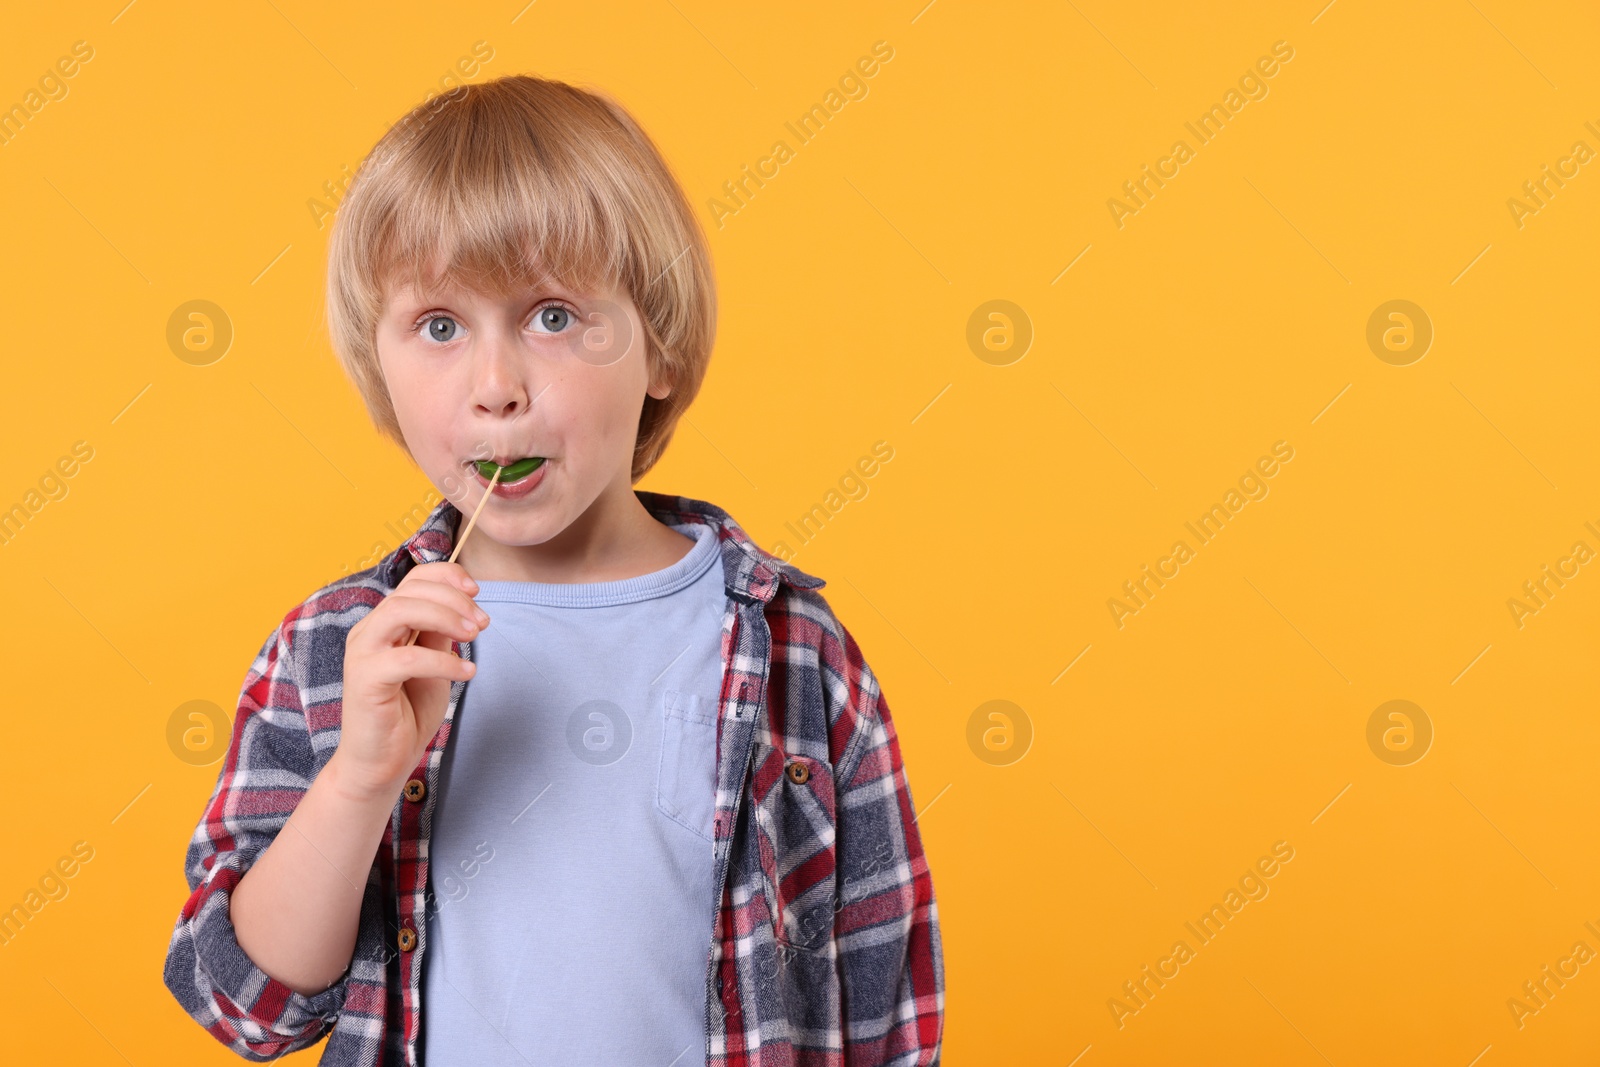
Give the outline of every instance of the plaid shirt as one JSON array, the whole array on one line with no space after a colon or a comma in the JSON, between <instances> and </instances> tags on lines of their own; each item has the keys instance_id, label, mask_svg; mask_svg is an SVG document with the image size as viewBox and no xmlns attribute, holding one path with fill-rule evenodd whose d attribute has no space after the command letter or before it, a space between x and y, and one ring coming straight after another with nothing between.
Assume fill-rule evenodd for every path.
<instances>
[{"instance_id":1,"label":"plaid shirt","mask_svg":"<svg viewBox=\"0 0 1600 1067\"><path fill-rule=\"evenodd\" d=\"M856 643L817 591L825 583L759 548L726 512L701 500L634 490L651 514L663 523L699 522L716 528L726 579L713 850L714 915L710 917L704 1017L707 1067L865 1067L939 1064L943 1025L944 973L936 902L888 704ZM266 639L245 677L229 748L184 860L190 894L177 919L165 963L164 982L190 1016L244 1059L267 1061L329 1039L319 1063L333 1067L418 1067L422 961L428 945L429 841L443 756L466 681L454 682L444 720L396 804L364 889L356 944L349 969L329 989L306 997L264 973L239 946L229 915L230 892L273 839L339 743L345 641L350 628L397 586L412 566L448 558L462 513L443 500L416 533L378 565L325 586L292 610ZM457 654L470 659L471 643L452 642Z\"/></svg>"}]
</instances>

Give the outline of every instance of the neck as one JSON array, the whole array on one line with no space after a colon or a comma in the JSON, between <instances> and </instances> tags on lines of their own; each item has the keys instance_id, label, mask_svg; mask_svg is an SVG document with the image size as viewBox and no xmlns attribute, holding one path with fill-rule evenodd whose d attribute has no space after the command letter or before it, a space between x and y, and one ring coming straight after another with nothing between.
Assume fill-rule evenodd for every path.
<instances>
[{"instance_id":1,"label":"neck","mask_svg":"<svg viewBox=\"0 0 1600 1067\"><path fill-rule=\"evenodd\" d=\"M587 510L565 528L539 545L507 545L492 538L481 516L456 561L478 581L526 581L561 584L588 583L626 579L660 570L681 559L693 546L693 540L656 520L627 485L620 491L603 492ZM458 533L465 528L467 517L464 513Z\"/></svg>"}]
</instances>

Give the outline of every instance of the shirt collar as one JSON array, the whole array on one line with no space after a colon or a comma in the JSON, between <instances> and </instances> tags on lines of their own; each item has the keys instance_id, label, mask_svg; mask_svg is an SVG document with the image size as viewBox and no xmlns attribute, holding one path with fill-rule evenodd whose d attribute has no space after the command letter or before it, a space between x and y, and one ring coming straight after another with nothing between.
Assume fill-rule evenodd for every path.
<instances>
[{"instance_id":1,"label":"shirt collar","mask_svg":"<svg viewBox=\"0 0 1600 1067\"><path fill-rule=\"evenodd\" d=\"M741 598L766 603L774 597L780 580L800 588L821 588L826 581L807 573L761 548L726 511L708 502L686 497L635 489L635 494L652 516L665 524L697 523L713 527L719 539L728 591ZM392 589L414 565L449 559L463 515L449 500L441 500L416 532L379 564L380 574Z\"/></svg>"}]
</instances>

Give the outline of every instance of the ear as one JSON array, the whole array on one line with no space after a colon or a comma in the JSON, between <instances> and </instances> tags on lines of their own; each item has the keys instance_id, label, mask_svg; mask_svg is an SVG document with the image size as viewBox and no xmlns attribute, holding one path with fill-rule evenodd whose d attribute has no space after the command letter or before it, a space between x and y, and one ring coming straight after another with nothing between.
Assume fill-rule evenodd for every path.
<instances>
[{"instance_id":1,"label":"ear","mask_svg":"<svg viewBox=\"0 0 1600 1067\"><path fill-rule=\"evenodd\" d=\"M651 381L647 388L648 395L658 400L664 400L669 396L675 386L670 370L664 367L659 360L652 360L650 372Z\"/></svg>"}]
</instances>

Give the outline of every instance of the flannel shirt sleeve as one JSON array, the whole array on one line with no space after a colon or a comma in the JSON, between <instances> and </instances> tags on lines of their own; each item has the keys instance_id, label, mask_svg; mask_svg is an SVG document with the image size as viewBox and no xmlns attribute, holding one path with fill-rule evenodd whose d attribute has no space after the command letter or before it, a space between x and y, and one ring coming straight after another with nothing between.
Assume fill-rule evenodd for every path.
<instances>
[{"instance_id":1,"label":"flannel shirt sleeve","mask_svg":"<svg viewBox=\"0 0 1600 1067\"><path fill-rule=\"evenodd\" d=\"M834 928L842 1002L844 1063L852 1067L936 1067L940 1061L943 1023L944 973L940 927L931 875L915 820L916 814L887 700L852 636L841 624L824 638L822 654L830 719L836 736L844 732L849 738L835 768L838 899Z\"/></svg>"},{"instance_id":2,"label":"flannel shirt sleeve","mask_svg":"<svg viewBox=\"0 0 1600 1067\"><path fill-rule=\"evenodd\" d=\"M289 666L290 645L286 638L300 612L297 608L267 637L245 677L228 748L216 785L186 850L185 873L191 892L174 926L164 967L164 982L187 1013L218 1040L246 1059L263 1063L315 1044L338 1017L347 992L349 971L328 989L308 998L263 972L239 945L230 915L231 894L257 857L271 843L309 786L317 768L298 686Z\"/></svg>"}]
</instances>

